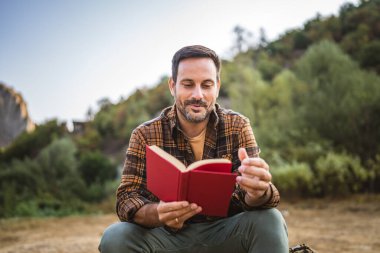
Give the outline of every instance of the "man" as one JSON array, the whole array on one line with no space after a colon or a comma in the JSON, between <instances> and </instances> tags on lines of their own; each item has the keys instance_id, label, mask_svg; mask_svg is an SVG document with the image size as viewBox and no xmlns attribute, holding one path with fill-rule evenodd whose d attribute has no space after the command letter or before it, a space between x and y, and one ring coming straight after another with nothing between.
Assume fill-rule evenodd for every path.
<instances>
[{"instance_id":1,"label":"man","mask_svg":"<svg viewBox=\"0 0 380 253\"><path fill-rule=\"evenodd\" d=\"M248 119L237 113L221 108L216 102L220 87L220 60L213 50L201 46L190 46L180 49L174 56L172 62L172 76L169 81L170 91L176 101L172 107L164 109L160 116L139 126L133 131L127 152L121 183L117 192L117 214L122 222L111 225L104 233L99 248L102 253L149 252L260 252L280 253L288 252L288 243L286 225L280 213L274 207L279 203L279 193L272 183L268 164L259 157L259 151ZM146 189L145 145L157 145L188 165L197 160L213 158L226 158L232 161L233 171L238 172L235 190L232 196L227 218L209 217L201 215L202 206L184 201L164 203ZM218 187L216 184L209 187Z\"/></svg>"}]
</instances>

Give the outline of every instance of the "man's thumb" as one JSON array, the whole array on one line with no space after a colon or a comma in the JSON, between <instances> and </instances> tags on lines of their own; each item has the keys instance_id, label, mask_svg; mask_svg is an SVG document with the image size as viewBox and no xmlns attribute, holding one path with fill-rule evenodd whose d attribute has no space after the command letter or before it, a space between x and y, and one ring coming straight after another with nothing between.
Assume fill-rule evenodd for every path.
<instances>
[{"instance_id":1,"label":"man's thumb","mask_svg":"<svg viewBox=\"0 0 380 253\"><path fill-rule=\"evenodd\" d=\"M245 148L239 148L238 153L239 160L241 161L246 158L248 158L248 156L247 152Z\"/></svg>"}]
</instances>

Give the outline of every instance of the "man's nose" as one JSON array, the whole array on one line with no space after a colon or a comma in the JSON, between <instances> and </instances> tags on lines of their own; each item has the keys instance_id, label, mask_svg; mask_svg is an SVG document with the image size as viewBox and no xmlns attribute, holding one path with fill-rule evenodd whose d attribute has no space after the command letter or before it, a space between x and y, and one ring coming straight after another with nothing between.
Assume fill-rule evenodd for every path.
<instances>
[{"instance_id":1,"label":"man's nose","mask_svg":"<svg viewBox=\"0 0 380 253\"><path fill-rule=\"evenodd\" d=\"M202 99L204 97L202 89L200 86L196 86L193 91L193 98L195 98L197 100Z\"/></svg>"}]
</instances>

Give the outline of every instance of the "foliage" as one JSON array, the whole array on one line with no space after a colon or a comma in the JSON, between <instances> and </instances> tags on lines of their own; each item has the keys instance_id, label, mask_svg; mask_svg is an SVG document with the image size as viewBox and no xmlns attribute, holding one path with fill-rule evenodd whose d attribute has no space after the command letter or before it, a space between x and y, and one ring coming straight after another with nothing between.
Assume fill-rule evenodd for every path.
<instances>
[{"instance_id":1,"label":"foliage","mask_svg":"<svg viewBox=\"0 0 380 253\"><path fill-rule=\"evenodd\" d=\"M39 153L41 149L48 145L55 138L59 138L65 135L67 132L67 130L64 123L59 123L56 119L47 122L41 125L38 125L34 131L30 133L24 132L17 138L3 151L0 150L0 160L4 162L9 162L13 159L22 159L26 157L33 158Z\"/></svg>"},{"instance_id":2,"label":"foliage","mask_svg":"<svg viewBox=\"0 0 380 253\"><path fill-rule=\"evenodd\" d=\"M286 164L282 166L272 168L272 175L274 179L273 181L281 192L282 195L286 197L292 197L309 196L313 193L314 185L314 177L313 173L308 164L294 162L290 164Z\"/></svg>"},{"instance_id":3,"label":"foliage","mask_svg":"<svg viewBox=\"0 0 380 253\"><path fill-rule=\"evenodd\" d=\"M114 105L107 104L107 106L102 108L95 116L94 120L90 124L85 134L92 129L96 130L99 133L99 137L108 142L118 140L124 140L120 147L126 144L130 137L132 131L135 127L144 122L149 120L151 117L155 117L160 110L172 104L172 98L167 87L168 78L163 76L158 85L150 89L146 88L138 89L127 99L119 102L118 104ZM100 146L104 147L107 143L101 143Z\"/></svg>"},{"instance_id":4,"label":"foliage","mask_svg":"<svg viewBox=\"0 0 380 253\"><path fill-rule=\"evenodd\" d=\"M367 189L371 192L380 192L380 153L376 155L375 158L368 161L368 167L369 189Z\"/></svg>"},{"instance_id":5,"label":"foliage","mask_svg":"<svg viewBox=\"0 0 380 253\"><path fill-rule=\"evenodd\" d=\"M273 181L285 197L296 197L317 196L321 197L332 196L338 197L363 192L367 190L368 183L379 179L379 162L373 163L374 167L370 170L366 170L362 165L359 158L345 153L336 153L332 151L318 158L312 167L306 163L291 162L291 164L285 163L281 165L272 167L271 173L273 177Z\"/></svg>"},{"instance_id":6,"label":"foliage","mask_svg":"<svg viewBox=\"0 0 380 253\"><path fill-rule=\"evenodd\" d=\"M272 59L286 67L292 65L301 57L303 52L310 46L323 40L329 40L336 43L347 53L361 64L365 68L374 70L380 73L379 64L375 54L371 55L375 58L371 60L369 52L378 52L377 45L368 48L372 42L380 39L380 0L371 0L369 1L362 1L356 6L351 3L346 3L341 6L339 16L322 17L318 14L313 18L305 22L302 29L298 28L288 31L277 40L269 43L266 48Z\"/></svg>"},{"instance_id":7,"label":"foliage","mask_svg":"<svg viewBox=\"0 0 380 253\"><path fill-rule=\"evenodd\" d=\"M302 139L301 133L299 131L297 123L298 123L296 110L299 105L299 97L304 94L306 87L291 71L285 70L277 75L272 82L271 85L266 84L265 88L258 90L257 99L257 105L262 113L258 123L254 122L257 131L255 131L263 150L267 149L278 152L279 155L284 158L288 157L291 147L299 145L298 139Z\"/></svg>"},{"instance_id":8,"label":"foliage","mask_svg":"<svg viewBox=\"0 0 380 253\"><path fill-rule=\"evenodd\" d=\"M271 81L277 74L281 72L282 68L278 63L269 57L267 53L264 51L258 53L258 56L256 60L257 62L257 68L265 81Z\"/></svg>"},{"instance_id":9,"label":"foliage","mask_svg":"<svg viewBox=\"0 0 380 253\"><path fill-rule=\"evenodd\" d=\"M98 153L91 153L83 155L78 167L76 156L77 151L73 142L67 138L64 138L55 140L41 151L35 159L26 158L23 160L13 160L8 164L3 164L0 168L0 183L1 187L0 196L0 217L32 215L36 216L45 215L59 215L82 211L84 207L85 201L99 201L105 198L108 192L106 192L104 186L106 182L114 179L116 171L115 167L102 155ZM85 169L93 169L93 171L84 170L84 165L89 167ZM93 173L89 179L91 171ZM88 182L93 179L96 181Z\"/></svg>"},{"instance_id":10,"label":"foliage","mask_svg":"<svg viewBox=\"0 0 380 253\"><path fill-rule=\"evenodd\" d=\"M363 191L368 178L368 173L362 166L358 157L353 157L343 153L341 154L331 152L326 154L326 156L320 157L316 162L316 173L315 177L318 193L323 196L333 196L346 195Z\"/></svg>"},{"instance_id":11,"label":"foliage","mask_svg":"<svg viewBox=\"0 0 380 253\"><path fill-rule=\"evenodd\" d=\"M222 74L223 85L227 86L226 88L231 105L231 108L241 113L252 120L258 123L261 112L257 109L259 108L256 103L259 96L260 89L263 89L265 85L263 81L259 72L253 69L253 63L249 57L244 57L240 54L240 58L235 59L233 63L228 63L224 65L224 71ZM242 93L245 96L241 96Z\"/></svg>"},{"instance_id":12,"label":"foliage","mask_svg":"<svg viewBox=\"0 0 380 253\"><path fill-rule=\"evenodd\" d=\"M86 128L84 133L79 135L74 135L73 138L80 152L85 152L98 149L101 145L102 139L100 133L96 130L94 126L89 124Z\"/></svg>"},{"instance_id":13,"label":"foliage","mask_svg":"<svg viewBox=\"0 0 380 253\"><path fill-rule=\"evenodd\" d=\"M363 159L367 159L374 156L380 148L376 140L380 139L380 132L377 130L380 125L379 107L380 95L380 78L373 74L360 70L357 64L346 55L334 44L328 41L324 41L311 47L303 57L297 64L297 75L308 84L309 91L302 97L303 110L299 111L307 129L312 129L316 131L319 137L330 140L336 148L358 154Z\"/></svg>"},{"instance_id":14,"label":"foliage","mask_svg":"<svg viewBox=\"0 0 380 253\"><path fill-rule=\"evenodd\" d=\"M380 73L380 40L375 40L368 43L363 46L358 54L359 61L362 67L372 70L376 71L374 72Z\"/></svg>"},{"instance_id":15,"label":"foliage","mask_svg":"<svg viewBox=\"0 0 380 253\"><path fill-rule=\"evenodd\" d=\"M40 202L47 198L54 197L58 200L62 201L66 200L76 195L72 192L76 185L71 185L65 184L68 178L78 176L74 174L75 158L74 159L75 147L69 139L60 139L54 141L42 150L34 160L27 158L23 160L15 160L0 169L0 180L3 190L0 194L0 200L2 208L0 211L0 216L12 216L19 213L14 213L19 205L26 206L25 201ZM39 206L43 209L43 204ZM26 209L19 207L23 210Z\"/></svg>"},{"instance_id":16,"label":"foliage","mask_svg":"<svg viewBox=\"0 0 380 253\"><path fill-rule=\"evenodd\" d=\"M79 161L78 170L82 178L85 182L87 186L96 185L103 186L107 181L116 179L116 170L114 165L110 161L110 160L98 151L93 152L83 153Z\"/></svg>"}]
</instances>

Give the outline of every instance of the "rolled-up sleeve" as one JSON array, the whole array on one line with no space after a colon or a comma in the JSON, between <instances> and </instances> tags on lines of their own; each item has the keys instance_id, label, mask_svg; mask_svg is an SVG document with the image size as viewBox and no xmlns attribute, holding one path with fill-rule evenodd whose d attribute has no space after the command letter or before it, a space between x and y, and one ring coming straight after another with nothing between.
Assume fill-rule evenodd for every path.
<instances>
[{"instance_id":1,"label":"rolled-up sleeve","mask_svg":"<svg viewBox=\"0 0 380 253\"><path fill-rule=\"evenodd\" d=\"M139 128L138 128L133 131L126 154L126 157L121 178L121 182L117 190L116 212L121 221L132 221L135 214L143 205L154 201L158 201L155 196L146 190L145 163L145 150L146 142Z\"/></svg>"}]
</instances>

